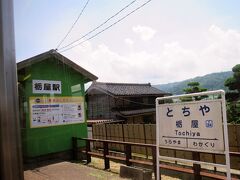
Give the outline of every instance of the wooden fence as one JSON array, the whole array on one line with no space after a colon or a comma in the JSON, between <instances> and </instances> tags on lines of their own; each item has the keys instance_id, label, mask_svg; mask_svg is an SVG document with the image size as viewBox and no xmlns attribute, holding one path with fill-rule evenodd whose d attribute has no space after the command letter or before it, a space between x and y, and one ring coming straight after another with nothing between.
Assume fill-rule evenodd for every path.
<instances>
[{"instance_id":1,"label":"wooden fence","mask_svg":"<svg viewBox=\"0 0 240 180\"><path fill-rule=\"evenodd\" d=\"M153 124L95 124L92 129L93 139L113 140L118 141L139 143L152 144L156 144L156 126ZM231 154L231 168L234 169L240 170L240 156L238 155L240 151L240 125L228 125L229 139L229 146ZM164 149L160 150L161 155L189 159L193 159L193 153L188 151L176 150ZM217 163L225 163L225 159L223 155L219 155L203 153L200 153L200 160L203 161ZM147 157L152 155L152 148L132 146L132 152L138 154L142 154ZM116 151L124 151L124 146L120 144L109 144L109 149ZM94 148L98 149L103 147L102 143L94 142ZM234 156L234 152L238 152L238 154Z\"/></svg>"}]
</instances>

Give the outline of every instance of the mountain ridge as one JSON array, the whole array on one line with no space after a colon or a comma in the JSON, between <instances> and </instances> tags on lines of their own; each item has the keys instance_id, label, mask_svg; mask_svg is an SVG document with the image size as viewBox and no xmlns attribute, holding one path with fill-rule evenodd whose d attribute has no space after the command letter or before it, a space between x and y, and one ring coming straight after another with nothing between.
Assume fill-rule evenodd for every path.
<instances>
[{"instance_id":1,"label":"mountain ridge","mask_svg":"<svg viewBox=\"0 0 240 180\"><path fill-rule=\"evenodd\" d=\"M190 82L196 81L199 82L201 87L206 88L210 91L211 90L215 90L222 89L226 91L228 89L224 86L224 82L225 80L233 75L233 72L231 71L227 71L223 72L218 72L207 74L203 76L198 76L194 78L189 79L177 82L170 83L164 84L157 84L152 86L166 92L173 93L171 94L177 95L185 93L183 91L184 88L187 88L187 84Z\"/></svg>"}]
</instances>

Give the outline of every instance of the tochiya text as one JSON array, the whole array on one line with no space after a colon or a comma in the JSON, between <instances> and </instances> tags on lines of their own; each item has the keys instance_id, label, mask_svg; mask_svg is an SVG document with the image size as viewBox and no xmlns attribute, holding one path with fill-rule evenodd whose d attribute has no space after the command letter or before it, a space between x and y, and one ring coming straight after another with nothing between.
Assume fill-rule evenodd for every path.
<instances>
[{"instance_id":1,"label":"tochiya text","mask_svg":"<svg viewBox=\"0 0 240 180\"><path fill-rule=\"evenodd\" d=\"M197 132L189 130L184 131L176 130L175 131L175 135L177 136L190 137L194 137L201 136L200 133L201 132Z\"/></svg>"}]
</instances>

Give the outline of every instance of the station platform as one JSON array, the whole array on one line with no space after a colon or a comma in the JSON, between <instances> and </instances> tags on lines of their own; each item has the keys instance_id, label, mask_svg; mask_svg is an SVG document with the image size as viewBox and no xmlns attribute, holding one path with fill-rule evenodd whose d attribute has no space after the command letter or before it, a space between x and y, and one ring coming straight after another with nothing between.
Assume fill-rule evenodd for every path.
<instances>
[{"instance_id":1,"label":"station platform","mask_svg":"<svg viewBox=\"0 0 240 180\"><path fill-rule=\"evenodd\" d=\"M47 165L42 165L39 167L27 167L29 168L24 171L24 180L104 180L122 180L125 178L120 178L118 174L94 168L82 164L63 161L65 162L59 162Z\"/></svg>"}]
</instances>

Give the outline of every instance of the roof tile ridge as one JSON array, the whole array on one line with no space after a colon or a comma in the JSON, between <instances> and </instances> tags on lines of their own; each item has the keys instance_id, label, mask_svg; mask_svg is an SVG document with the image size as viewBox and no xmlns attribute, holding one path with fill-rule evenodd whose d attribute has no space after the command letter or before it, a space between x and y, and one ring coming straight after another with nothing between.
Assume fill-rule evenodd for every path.
<instances>
[{"instance_id":1,"label":"roof tile ridge","mask_svg":"<svg viewBox=\"0 0 240 180\"><path fill-rule=\"evenodd\" d=\"M117 83L111 82L100 82L96 81L96 82L93 83L96 84L100 84L105 85L103 84L108 85L119 85L134 86L147 86L152 87L150 83L123 83L115 82Z\"/></svg>"}]
</instances>

